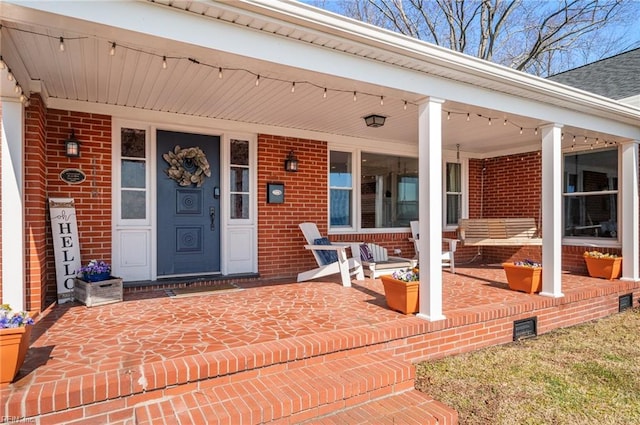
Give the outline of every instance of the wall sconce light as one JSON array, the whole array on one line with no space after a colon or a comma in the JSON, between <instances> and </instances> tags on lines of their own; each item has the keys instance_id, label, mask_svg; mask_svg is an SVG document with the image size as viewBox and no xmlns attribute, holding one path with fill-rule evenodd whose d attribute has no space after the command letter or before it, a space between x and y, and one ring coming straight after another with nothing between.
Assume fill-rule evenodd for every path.
<instances>
[{"instance_id":1,"label":"wall sconce light","mask_svg":"<svg viewBox=\"0 0 640 425\"><path fill-rule=\"evenodd\" d=\"M65 155L68 157L80 157L80 142L76 139L74 130L72 130L69 138L64 141L65 147Z\"/></svg>"},{"instance_id":2,"label":"wall sconce light","mask_svg":"<svg viewBox=\"0 0 640 425\"><path fill-rule=\"evenodd\" d=\"M297 172L298 170L298 166L299 162L297 158L294 154L293 150L291 150L288 155L284 162L284 165L285 171L290 172Z\"/></svg>"},{"instance_id":3,"label":"wall sconce light","mask_svg":"<svg viewBox=\"0 0 640 425\"><path fill-rule=\"evenodd\" d=\"M367 126L375 128L383 126L385 123L386 117L381 115L371 114L372 115L365 116L364 119Z\"/></svg>"}]
</instances>

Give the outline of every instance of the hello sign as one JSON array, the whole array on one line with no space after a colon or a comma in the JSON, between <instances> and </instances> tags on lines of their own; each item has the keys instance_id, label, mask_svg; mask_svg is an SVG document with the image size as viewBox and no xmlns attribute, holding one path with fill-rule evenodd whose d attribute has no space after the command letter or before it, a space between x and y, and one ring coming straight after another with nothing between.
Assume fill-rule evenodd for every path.
<instances>
[{"instance_id":1,"label":"hello sign","mask_svg":"<svg viewBox=\"0 0 640 425\"><path fill-rule=\"evenodd\" d=\"M71 198L49 198L49 206L51 221L55 261L58 301L59 304L74 301L74 280L76 276L76 272L81 266L80 250L75 208L74 200Z\"/></svg>"}]
</instances>

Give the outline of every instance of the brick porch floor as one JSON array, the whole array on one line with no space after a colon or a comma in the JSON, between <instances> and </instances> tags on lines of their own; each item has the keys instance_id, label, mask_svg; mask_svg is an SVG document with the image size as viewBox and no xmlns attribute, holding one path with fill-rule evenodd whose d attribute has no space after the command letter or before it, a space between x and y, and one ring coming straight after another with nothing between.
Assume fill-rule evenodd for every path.
<instances>
[{"instance_id":1,"label":"brick porch floor","mask_svg":"<svg viewBox=\"0 0 640 425\"><path fill-rule=\"evenodd\" d=\"M563 273L563 298L553 299L509 290L501 267L458 267L455 276L443 271L444 312L446 320L433 323L387 310L380 280L354 281L353 288L344 288L335 281L239 283L243 291L171 299L164 291L125 293L124 302L90 308L76 303L54 306L42 316L33 329L30 349L17 381L0 391L3 417L19 418L32 417L39 423L211 423L214 416L218 423L368 423L376 410L387 412L389 423L428 423L425 414L417 421L413 413L390 407L411 405L430 410L433 423L456 423L455 414L427 396L413 391L413 362L472 350L510 341L513 320L537 315L539 333L616 313L618 295L632 293L635 307L640 296L640 282L609 281ZM303 383L321 378L317 369L322 362L326 374L340 370L341 380L363 364L374 365L375 372L359 370L352 381L364 380L355 389L348 378L337 390L325 391L338 379L322 384L323 391Z\"/></svg>"}]
</instances>

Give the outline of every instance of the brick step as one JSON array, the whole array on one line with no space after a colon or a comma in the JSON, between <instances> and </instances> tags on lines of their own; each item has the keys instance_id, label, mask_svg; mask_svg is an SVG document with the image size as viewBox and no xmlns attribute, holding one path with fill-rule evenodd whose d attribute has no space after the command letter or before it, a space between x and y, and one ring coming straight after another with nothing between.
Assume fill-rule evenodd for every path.
<instances>
[{"instance_id":1,"label":"brick step","mask_svg":"<svg viewBox=\"0 0 640 425\"><path fill-rule=\"evenodd\" d=\"M325 356L291 363L285 366L273 366L251 372L241 373L222 384L218 378L207 383L201 382L197 390L189 390L161 400L154 400L137 405L134 410L135 423L139 425L168 423L185 424L235 424L298 423L365 402L414 388L414 367L408 362L391 358L388 353L381 352L360 354L346 352L340 357Z\"/></svg>"},{"instance_id":2,"label":"brick step","mask_svg":"<svg viewBox=\"0 0 640 425\"><path fill-rule=\"evenodd\" d=\"M458 416L456 411L414 388L403 392L380 398L334 413L325 416L304 421L299 425L382 425L386 424L393 425L454 425L458 423Z\"/></svg>"}]
</instances>

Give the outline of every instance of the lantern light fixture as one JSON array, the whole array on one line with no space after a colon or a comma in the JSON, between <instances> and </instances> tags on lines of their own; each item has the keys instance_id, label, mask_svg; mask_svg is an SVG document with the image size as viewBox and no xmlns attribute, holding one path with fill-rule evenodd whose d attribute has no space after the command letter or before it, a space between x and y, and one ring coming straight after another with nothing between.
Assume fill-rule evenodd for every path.
<instances>
[{"instance_id":1,"label":"lantern light fixture","mask_svg":"<svg viewBox=\"0 0 640 425\"><path fill-rule=\"evenodd\" d=\"M292 149L290 151L287 157L284 162L284 165L285 171L290 172L297 172L298 168L299 162Z\"/></svg>"},{"instance_id":2,"label":"lantern light fixture","mask_svg":"<svg viewBox=\"0 0 640 425\"><path fill-rule=\"evenodd\" d=\"M65 147L65 155L68 157L80 157L80 141L76 138L74 130L71 130L71 134L70 134L69 138L64 141Z\"/></svg>"}]
</instances>

